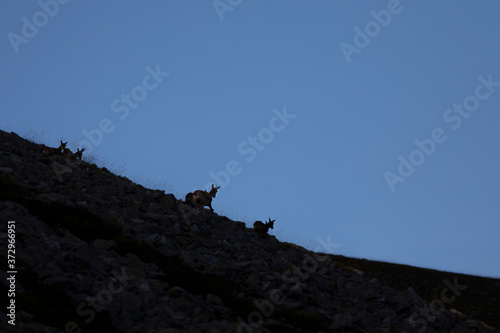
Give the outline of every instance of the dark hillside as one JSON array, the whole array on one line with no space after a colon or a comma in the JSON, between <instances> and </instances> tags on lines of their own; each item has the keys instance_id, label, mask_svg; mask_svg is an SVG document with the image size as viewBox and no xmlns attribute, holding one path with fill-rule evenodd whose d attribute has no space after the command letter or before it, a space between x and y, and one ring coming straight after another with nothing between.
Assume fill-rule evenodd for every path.
<instances>
[{"instance_id":1,"label":"dark hillside","mask_svg":"<svg viewBox=\"0 0 500 333\"><path fill-rule=\"evenodd\" d=\"M0 232L3 249L1 253L1 292L9 296L13 287L7 277L15 276L15 296L6 297L1 310L0 331L17 332L155 332L168 333L191 332L476 332L499 332L488 326L499 326L499 304L500 280L435 271L406 266L310 252L296 245L279 241L273 236L259 236L242 222L191 208L171 194L145 188L95 165L62 156L43 156L40 146L13 134L0 131L0 220L4 227ZM15 264L8 268L7 247L9 221L15 221ZM14 299L15 310L6 309Z\"/></svg>"},{"instance_id":2,"label":"dark hillside","mask_svg":"<svg viewBox=\"0 0 500 333\"><path fill-rule=\"evenodd\" d=\"M460 287L459 294L451 303L444 303L447 309L455 309L469 317L479 319L494 327L500 327L500 279L482 277L428 269L398 264L346 257L333 254L332 259L347 266L355 267L364 272L365 277L373 277L378 279L381 283L389 285L398 290L404 290L411 287L427 302L441 299L441 292L451 299L454 294L449 291L442 291L445 289L450 290L449 284L444 281L448 280L454 286L455 278Z\"/></svg>"}]
</instances>

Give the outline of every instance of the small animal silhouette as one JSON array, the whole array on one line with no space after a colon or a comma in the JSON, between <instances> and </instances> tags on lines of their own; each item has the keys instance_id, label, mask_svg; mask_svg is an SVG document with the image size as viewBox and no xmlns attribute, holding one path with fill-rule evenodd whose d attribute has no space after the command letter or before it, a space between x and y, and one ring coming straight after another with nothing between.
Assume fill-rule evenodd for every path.
<instances>
[{"instance_id":1,"label":"small animal silhouette","mask_svg":"<svg viewBox=\"0 0 500 333\"><path fill-rule=\"evenodd\" d=\"M85 148L80 149L82 150L78 149L77 148L77 152L74 155L74 156L76 159L80 159L81 161L82 157L82 154L85 150Z\"/></svg>"},{"instance_id":2,"label":"small animal silhouette","mask_svg":"<svg viewBox=\"0 0 500 333\"><path fill-rule=\"evenodd\" d=\"M202 210L205 206L209 207L213 214L214 211L211 205L212 199L216 197L217 191L221 186L215 187L213 183L210 192L199 190L197 190L192 193L188 193L185 198L185 202L195 208L198 208Z\"/></svg>"},{"instance_id":3,"label":"small animal silhouette","mask_svg":"<svg viewBox=\"0 0 500 333\"><path fill-rule=\"evenodd\" d=\"M73 153L69 148L65 148L62 153L65 156L72 159L82 159L82 154L85 149L86 148L82 148L82 150L79 149L78 148L76 153Z\"/></svg>"},{"instance_id":4,"label":"small animal silhouette","mask_svg":"<svg viewBox=\"0 0 500 333\"><path fill-rule=\"evenodd\" d=\"M61 143L59 147L57 148L53 148L42 145L42 151L43 155L47 156L60 155L61 155L66 148L67 141L66 143L61 142L63 141L61 139L60 143Z\"/></svg>"},{"instance_id":5,"label":"small animal silhouette","mask_svg":"<svg viewBox=\"0 0 500 333\"><path fill-rule=\"evenodd\" d=\"M255 232L256 232L261 235L265 235L267 234L269 229L273 229L274 224L275 220L271 220L269 217L269 221L265 223L261 222L263 221L258 221L254 222L254 227L253 225Z\"/></svg>"}]
</instances>

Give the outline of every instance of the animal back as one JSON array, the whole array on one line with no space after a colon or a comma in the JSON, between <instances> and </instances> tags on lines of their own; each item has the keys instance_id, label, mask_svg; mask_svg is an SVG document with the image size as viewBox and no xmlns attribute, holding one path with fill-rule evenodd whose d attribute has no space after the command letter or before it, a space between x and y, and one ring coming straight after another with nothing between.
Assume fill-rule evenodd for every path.
<instances>
[{"instance_id":1,"label":"animal back","mask_svg":"<svg viewBox=\"0 0 500 333\"><path fill-rule=\"evenodd\" d=\"M196 202L201 205L207 205L212 202L212 197L207 192L198 190L193 193L193 197Z\"/></svg>"}]
</instances>

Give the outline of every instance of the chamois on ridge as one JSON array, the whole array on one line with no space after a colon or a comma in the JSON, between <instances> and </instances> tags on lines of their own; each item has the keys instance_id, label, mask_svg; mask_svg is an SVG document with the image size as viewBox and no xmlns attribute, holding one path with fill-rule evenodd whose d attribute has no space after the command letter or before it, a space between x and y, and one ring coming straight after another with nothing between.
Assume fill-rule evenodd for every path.
<instances>
[{"instance_id":1,"label":"chamois on ridge","mask_svg":"<svg viewBox=\"0 0 500 333\"><path fill-rule=\"evenodd\" d=\"M76 153L74 153L74 157L77 159L81 159L80 160L82 159L82 154L85 150L85 148L80 149L82 150L79 149L78 148Z\"/></svg>"},{"instance_id":2,"label":"chamois on ridge","mask_svg":"<svg viewBox=\"0 0 500 333\"><path fill-rule=\"evenodd\" d=\"M63 143L61 139L60 144L61 145L57 148L53 148L42 145L42 151L43 155L47 156L60 155L61 155L66 148L66 146L67 142Z\"/></svg>"},{"instance_id":3,"label":"chamois on ridge","mask_svg":"<svg viewBox=\"0 0 500 333\"><path fill-rule=\"evenodd\" d=\"M275 220L271 220L269 217L269 221L265 223L261 222L263 221L258 221L254 222L254 226L253 227L255 231L256 232L260 235L265 235L267 234L269 229L273 229L274 224Z\"/></svg>"},{"instance_id":4,"label":"chamois on ridge","mask_svg":"<svg viewBox=\"0 0 500 333\"><path fill-rule=\"evenodd\" d=\"M195 208L198 208L202 210L205 206L209 207L213 214L214 211L211 205L212 199L216 197L217 191L221 186L215 187L213 183L210 192L206 191L198 190L188 193L185 198L185 202Z\"/></svg>"},{"instance_id":5,"label":"chamois on ridge","mask_svg":"<svg viewBox=\"0 0 500 333\"><path fill-rule=\"evenodd\" d=\"M78 149L77 148L77 152L73 153L69 148L65 148L62 153L65 156L72 159L82 159L82 154L85 149L86 148Z\"/></svg>"}]
</instances>

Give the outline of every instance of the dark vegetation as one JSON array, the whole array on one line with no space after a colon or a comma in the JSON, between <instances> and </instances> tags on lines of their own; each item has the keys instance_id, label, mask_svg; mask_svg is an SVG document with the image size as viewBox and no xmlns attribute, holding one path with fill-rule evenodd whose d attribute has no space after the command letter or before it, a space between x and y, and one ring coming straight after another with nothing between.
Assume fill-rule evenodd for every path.
<instances>
[{"instance_id":1,"label":"dark vegetation","mask_svg":"<svg viewBox=\"0 0 500 333\"><path fill-rule=\"evenodd\" d=\"M422 268L405 265L333 255L334 260L347 266L354 267L364 272L364 276L376 278L382 283L398 290L404 290L411 287L426 301L430 302L436 299L441 299L441 294L447 286L443 281L448 280L453 285L456 278L460 286L467 286L450 304L444 303L447 309L455 309L469 317L480 320L493 327L500 327L500 279L468 275ZM445 295L450 298L454 295L451 291L447 291Z\"/></svg>"}]
</instances>

